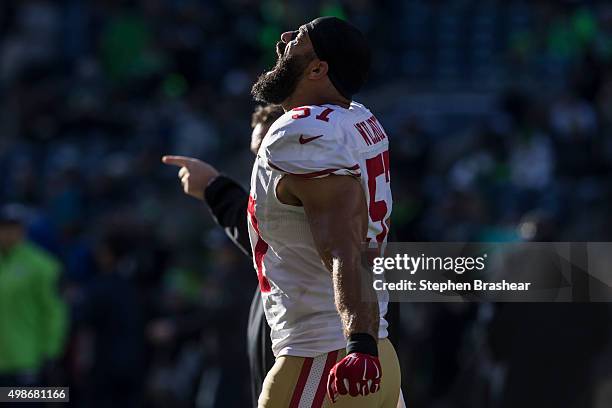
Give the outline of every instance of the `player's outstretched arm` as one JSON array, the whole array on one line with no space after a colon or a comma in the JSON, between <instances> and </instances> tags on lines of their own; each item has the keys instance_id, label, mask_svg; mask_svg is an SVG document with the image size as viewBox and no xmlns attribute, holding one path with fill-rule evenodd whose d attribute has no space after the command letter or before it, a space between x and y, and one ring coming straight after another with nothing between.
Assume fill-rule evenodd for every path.
<instances>
[{"instance_id":1,"label":"player's outstretched arm","mask_svg":"<svg viewBox=\"0 0 612 408\"><path fill-rule=\"evenodd\" d=\"M248 228L245 214L247 209L248 199L248 193L235 181L222 175L210 164L194 158L182 156L164 156L161 161L166 164L180 167L178 174L185 193L205 202L208 206L216 222L222 227L233 242L247 255L251 256L251 248L248 235Z\"/></svg>"},{"instance_id":2,"label":"player's outstretched arm","mask_svg":"<svg viewBox=\"0 0 612 408\"><path fill-rule=\"evenodd\" d=\"M366 237L368 224L367 208L363 191L359 182L352 176L332 176L316 179L305 179L297 176L287 175L281 182L277 191L279 198L286 197L288 203L292 201L291 195L303 205L316 246L325 265L332 275L336 307L340 315L347 340L347 356L332 368L328 382L328 391L333 402L338 394L363 395L378 391L382 371L378 358L377 342L379 323L379 310L373 288L370 301L364 301L361 280L361 259L360 250Z\"/></svg>"}]
</instances>

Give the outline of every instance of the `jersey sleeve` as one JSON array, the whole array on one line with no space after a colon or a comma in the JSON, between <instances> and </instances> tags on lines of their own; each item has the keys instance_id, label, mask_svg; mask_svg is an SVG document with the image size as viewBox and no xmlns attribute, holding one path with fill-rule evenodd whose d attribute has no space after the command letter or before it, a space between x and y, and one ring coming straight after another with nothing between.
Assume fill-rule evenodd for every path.
<instances>
[{"instance_id":1,"label":"jersey sleeve","mask_svg":"<svg viewBox=\"0 0 612 408\"><path fill-rule=\"evenodd\" d=\"M359 162L355 155L343 142L343 137L340 127L336 124L316 119L313 112L309 118L298 117L290 111L285 114L275 123L265 141L265 156L268 166L278 171L307 178L318 178L327 176L331 174L360 176L360 169Z\"/></svg>"}]
</instances>

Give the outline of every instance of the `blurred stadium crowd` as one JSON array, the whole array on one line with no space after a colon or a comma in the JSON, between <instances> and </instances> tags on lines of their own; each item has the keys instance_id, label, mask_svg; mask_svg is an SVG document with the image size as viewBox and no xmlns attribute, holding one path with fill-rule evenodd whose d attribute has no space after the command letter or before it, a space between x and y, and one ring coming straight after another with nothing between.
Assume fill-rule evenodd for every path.
<instances>
[{"instance_id":1,"label":"blurred stadium crowd","mask_svg":"<svg viewBox=\"0 0 612 408\"><path fill-rule=\"evenodd\" d=\"M281 32L323 14L349 18L368 34L375 54L370 84L358 99L371 108L390 134L394 201L393 241L581 241L610 241L612 186L612 4L562 1L406 1L156 0L24 0L0 2L0 203L20 203L28 207L28 240L49 252L61 265L60 296L66 307L65 344L53 358L37 360L33 383L70 384L73 401L81 406L138 406L169 406L232 407L249 405L245 337L248 308L256 280L250 263L213 224L203 205L183 195L174 170L160 164L162 154L184 154L206 160L247 184L252 160L249 152L250 116L254 106L248 91L256 76L275 61L274 44ZM420 352L398 345L409 371L404 392L413 407L455 406L449 396L458 385L463 344L479 344L487 338L480 323L491 310L485 307L406 305L401 331ZM610 324L602 314L586 330ZM586 342L582 346L596 350L604 345ZM470 407L488 406L472 399Z\"/></svg>"}]
</instances>

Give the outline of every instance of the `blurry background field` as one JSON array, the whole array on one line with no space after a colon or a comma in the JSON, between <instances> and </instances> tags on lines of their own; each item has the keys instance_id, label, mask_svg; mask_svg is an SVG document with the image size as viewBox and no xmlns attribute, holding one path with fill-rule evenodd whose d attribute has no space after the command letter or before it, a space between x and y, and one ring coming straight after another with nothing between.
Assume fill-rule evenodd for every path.
<instances>
[{"instance_id":1,"label":"blurry background field","mask_svg":"<svg viewBox=\"0 0 612 408\"><path fill-rule=\"evenodd\" d=\"M369 85L356 99L371 108L390 136L394 202L392 238L397 241L462 240L610 240L612 228L612 64L612 5L601 2L557 1L448 1L141 0L137 1L22 0L0 2L0 204L14 202L28 206L28 240L50 252L62 268L57 287L66 312L60 351L46 359L43 352L32 368L34 382L70 384L75 406L107 406L113 401L124 401L124 405L227 407L249 406L245 336L248 307L256 279L250 263L213 224L203 205L183 195L174 171L159 164L162 153L185 154L207 160L247 185L252 159L248 149L253 103L248 92L255 77L274 62L274 45L280 33L322 14L348 18L366 32L375 54ZM500 338L516 338L509 326L489 324L496 311L484 306L407 305L402 312L402 356L406 374L404 394L412 407L455 406L486 407L500 395L504 376L494 368L463 386L469 351ZM575 373L587 382L573 388L581 401L562 400L568 406L585 407L606 395L602 382L610 374L609 357L590 367L591 357L610 348L605 334L610 322L602 306L592 310L550 311L540 316L555 329L580 335L566 341L558 360L577 355L587 369ZM546 349L548 344L526 336L523 344ZM24 374L22 368L0 372L0 379ZM460 402L464 396L491 394L490 398ZM505 356L489 358L511 364L520 360ZM0 314L11 314L10 303L4 301ZM0 332L0 351L8 330L5 324ZM566 319L548 321L551 314Z\"/></svg>"}]
</instances>

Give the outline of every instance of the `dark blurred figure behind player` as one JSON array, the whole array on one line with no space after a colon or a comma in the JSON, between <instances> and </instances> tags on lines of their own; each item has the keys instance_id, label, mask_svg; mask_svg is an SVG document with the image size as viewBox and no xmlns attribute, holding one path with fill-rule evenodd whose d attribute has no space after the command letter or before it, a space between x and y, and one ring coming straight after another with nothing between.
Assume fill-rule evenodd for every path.
<instances>
[{"instance_id":1,"label":"dark blurred figure behind player","mask_svg":"<svg viewBox=\"0 0 612 408\"><path fill-rule=\"evenodd\" d=\"M505 368L505 381L498 399L500 408L524 407L528 408L545 407L572 408L593 406L592 369L594 362L608 341L610 315L607 303L590 302L588 296L590 283L594 283L583 270L575 265L586 265L586 247L586 243L575 242L571 244L570 257L572 264L572 303L498 303L489 328L489 338L491 351L496 362ZM531 223L535 232L532 241L551 242L559 236L559 231L552 217L544 213L530 213L523 218L522 223ZM549 275L558 274L560 269L555 265L551 265Z\"/></svg>"},{"instance_id":2,"label":"dark blurred figure behind player","mask_svg":"<svg viewBox=\"0 0 612 408\"><path fill-rule=\"evenodd\" d=\"M181 166L179 174L186 193L206 202L216 222L222 227L233 242L247 255L251 258L251 249L247 230L246 215L248 199L248 193L237 183L228 177L220 175L218 171L208 164L193 158L166 156L163 163ZM251 393L253 406L257 406L257 400L260 393L265 375L274 363L274 357L271 350L270 333L269 327L265 320L259 290L256 289L250 308L247 332L248 353L251 379ZM274 105L257 106L252 116L251 124L252 130L250 145L251 153L256 154L263 139L272 123L283 114L282 107Z\"/></svg>"},{"instance_id":3,"label":"dark blurred figure behind player","mask_svg":"<svg viewBox=\"0 0 612 408\"><path fill-rule=\"evenodd\" d=\"M129 227L111 226L98 241L95 251L97 274L76 303L73 312L76 325L90 333L93 341L94 357L89 374L91 378L91 389L85 393L90 399L86 405L96 407L137 407L142 398L145 360L144 316L142 305L139 301L138 290L132 276L134 263L130 259L136 237L130 233Z\"/></svg>"}]
</instances>

